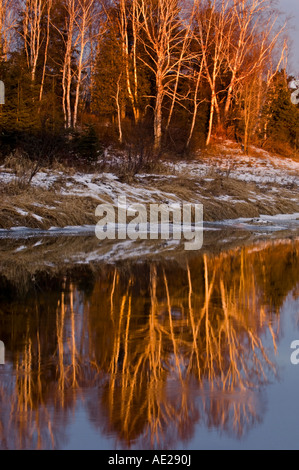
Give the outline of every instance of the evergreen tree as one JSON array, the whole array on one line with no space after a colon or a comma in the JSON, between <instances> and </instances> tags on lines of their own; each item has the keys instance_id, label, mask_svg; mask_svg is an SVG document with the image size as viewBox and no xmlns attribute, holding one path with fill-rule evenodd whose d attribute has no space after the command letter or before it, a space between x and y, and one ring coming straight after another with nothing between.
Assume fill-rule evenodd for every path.
<instances>
[{"instance_id":1,"label":"evergreen tree","mask_svg":"<svg viewBox=\"0 0 299 470\"><path fill-rule=\"evenodd\" d=\"M291 100L291 92L288 86L288 80L285 71L283 70L276 74L274 78L266 99L266 104L263 111L265 135L265 139L271 139L272 142L285 143L293 147L298 146L299 124L299 111L298 106L294 105Z\"/></svg>"}]
</instances>

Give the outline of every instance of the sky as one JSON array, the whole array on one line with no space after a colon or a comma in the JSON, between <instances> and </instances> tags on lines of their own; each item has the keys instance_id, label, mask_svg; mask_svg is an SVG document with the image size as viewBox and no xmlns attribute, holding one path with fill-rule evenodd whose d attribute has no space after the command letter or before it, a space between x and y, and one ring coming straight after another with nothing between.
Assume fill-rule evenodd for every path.
<instances>
[{"instance_id":1,"label":"sky","mask_svg":"<svg viewBox=\"0 0 299 470\"><path fill-rule=\"evenodd\" d=\"M290 24L289 31L289 35L292 42L288 69L289 73L296 75L299 79L299 0L278 0L278 6L280 11L292 16L293 17Z\"/></svg>"}]
</instances>

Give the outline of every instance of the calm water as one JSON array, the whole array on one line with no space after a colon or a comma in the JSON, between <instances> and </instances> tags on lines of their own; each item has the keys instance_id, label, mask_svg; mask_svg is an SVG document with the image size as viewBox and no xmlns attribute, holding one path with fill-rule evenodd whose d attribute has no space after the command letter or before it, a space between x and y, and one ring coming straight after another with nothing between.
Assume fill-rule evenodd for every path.
<instances>
[{"instance_id":1,"label":"calm water","mask_svg":"<svg viewBox=\"0 0 299 470\"><path fill-rule=\"evenodd\" d=\"M6 363L0 367L0 449L7 449L194 449L299 448L298 419L299 367L291 364L291 342L299 338L299 242L279 241L263 243L214 254L199 253L188 259L157 261L120 262L113 266L108 263L40 270L29 276L26 269L4 270L0 278L0 338L6 345Z\"/></svg>"}]
</instances>

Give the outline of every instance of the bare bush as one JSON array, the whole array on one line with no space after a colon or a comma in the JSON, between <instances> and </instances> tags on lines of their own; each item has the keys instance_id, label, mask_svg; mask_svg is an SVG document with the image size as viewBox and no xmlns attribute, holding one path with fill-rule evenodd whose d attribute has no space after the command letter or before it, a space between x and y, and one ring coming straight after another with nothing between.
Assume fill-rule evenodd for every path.
<instances>
[{"instance_id":1,"label":"bare bush","mask_svg":"<svg viewBox=\"0 0 299 470\"><path fill-rule=\"evenodd\" d=\"M18 189L24 189L30 185L35 175L40 171L41 167L40 161L32 161L26 153L22 153L18 150L16 150L5 158L5 167L13 171L15 175L15 179L14 184Z\"/></svg>"}]
</instances>

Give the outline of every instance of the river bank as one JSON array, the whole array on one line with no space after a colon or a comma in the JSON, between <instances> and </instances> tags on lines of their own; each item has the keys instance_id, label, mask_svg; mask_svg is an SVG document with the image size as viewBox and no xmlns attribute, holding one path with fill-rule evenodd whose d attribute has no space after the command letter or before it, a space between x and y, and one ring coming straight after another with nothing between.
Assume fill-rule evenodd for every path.
<instances>
[{"instance_id":1,"label":"river bank","mask_svg":"<svg viewBox=\"0 0 299 470\"><path fill-rule=\"evenodd\" d=\"M24 186L22 176L12 168L8 168L4 165L0 167L0 228L2 232L26 229L43 230L47 231L70 228L82 228L96 225L98 221L95 215L96 206L105 202L116 206L119 196L126 196L128 204L135 203L159 203L168 204L179 203L204 204L204 222L227 221L241 219L252 219L252 223L265 225L265 217L289 214L291 219L296 219L299 212L299 161L295 159L277 157L259 149L253 149L250 156L245 156L235 144L227 142L213 148L213 152L199 155L191 161L161 162L157 173L137 174L128 178L120 177L114 162L106 165L106 170L95 170L91 173L84 173L73 170L41 168L28 184Z\"/></svg>"}]
</instances>

